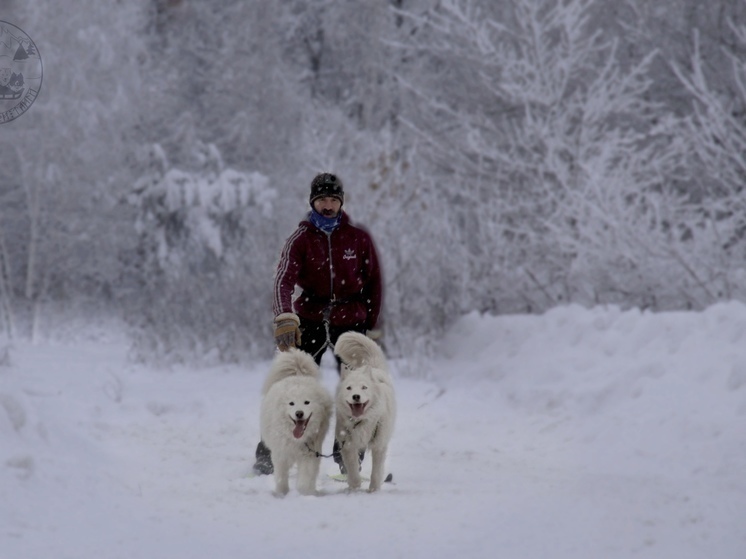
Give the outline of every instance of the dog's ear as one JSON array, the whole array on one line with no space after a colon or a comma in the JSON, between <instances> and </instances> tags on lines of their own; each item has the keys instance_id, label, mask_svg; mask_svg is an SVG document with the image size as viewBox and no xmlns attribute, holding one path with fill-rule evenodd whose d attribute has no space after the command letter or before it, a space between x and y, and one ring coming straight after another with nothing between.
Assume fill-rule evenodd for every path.
<instances>
[{"instance_id":1,"label":"dog's ear","mask_svg":"<svg viewBox=\"0 0 746 559\"><path fill-rule=\"evenodd\" d=\"M341 362L340 369L340 379L344 379L351 371L352 370L348 365L343 362Z\"/></svg>"}]
</instances>

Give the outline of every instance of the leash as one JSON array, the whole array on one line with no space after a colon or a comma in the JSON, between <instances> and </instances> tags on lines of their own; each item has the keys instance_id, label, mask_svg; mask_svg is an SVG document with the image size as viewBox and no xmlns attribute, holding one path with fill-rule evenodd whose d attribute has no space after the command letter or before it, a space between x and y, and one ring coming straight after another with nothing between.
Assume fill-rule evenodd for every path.
<instances>
[{"instance_id":1,"label":"leash","mask_svg":"<svg viewBox=\"0 0 746 559\"><path fill-rule=\"evenodd\" d=\"M312 357L315 359L321 352L325 351L328 346L334 351L334 345L331 341L330 332L330 324L331 302L325 309L323 315L323 323L325 328L326 340L324 344L314 353Z\"/></svg>"},{"instance_id":2,"label":"leash","mask_svg":"<svg viewBox=\"0 0 746 559\"><path fill-rule=\"evenodd\" d=\"M333 454L326 455L312 449L308 444L309 443L305 443L305 445L309 452L310 452L316 456L314 457L321 458L328 458L333 457Z\"/></svg>"},{"instance_id":3,"label":"leash","mask_svg":"<svg viewBox=\"0 0 746 559\"><path fill-rule=\"evenodd\" d=\"M303 444L305 444L306 448L318 458L329 458L334 456L334 453L327 455L325 455L314 450L309 446L307 442ZM339 441L339 447L338 451L340 452L348 440L346 439L343 441ZM362 419L353 425L352 429L357 428L363 421ZM376 429L377 432L377 426Z\"/></svg>"},{"instance_id":4,"label":"leash","mask_svg":"<svg viewBox=\"0 0 746 559\"><path fill-rule=\"evenodd\" d=\"M306 441L305 445L309 452L313 454L318 458L329 458L334 456L334 453L327 455L321 453L312 449ZM377 437L378 430L380 423L378 425L377 423L371 438L371 442ZM339 451L340 453L347 441L347 438L343 441L339 441ZM353 430L362 424L363 420L358 421L358 422L353 424L352 428Z\"/></svg>"}]
</instances>

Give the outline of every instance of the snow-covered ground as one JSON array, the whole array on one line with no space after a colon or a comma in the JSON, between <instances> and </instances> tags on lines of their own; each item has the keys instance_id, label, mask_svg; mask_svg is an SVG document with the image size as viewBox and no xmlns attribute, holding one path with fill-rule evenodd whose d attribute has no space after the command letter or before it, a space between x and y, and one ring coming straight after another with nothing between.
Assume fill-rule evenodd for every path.
<instances>
[{"instance_id":1,"label":"snow-covered ground","mask_svg":"<svg viewBox=\"0 0 746 559\"><path fill-rule=\"evenodd\" d=\"M269 363L240 368L153 370L127 362L126 345L114 337L64 344L15 345L10 364L0 368L0 559L160 559L280 557L594 559L641 557L655 559L743 559L746 555L746 305L728 302L703 311L654 314L606 308L561 307L542 316L464 317L441 344L443 355L430 366L425 379L404 378L410 363L393 363L400 413L388 465L395 479L378 494L346 493L344 485L322 476L319 497L273 497L271 477L247 478L258 436L259 388ZM336 377L329 354L324 361L324 380L332 390ZM332 473L336 466L327 458L321 469Z\"/></svg>"}]
</instances>

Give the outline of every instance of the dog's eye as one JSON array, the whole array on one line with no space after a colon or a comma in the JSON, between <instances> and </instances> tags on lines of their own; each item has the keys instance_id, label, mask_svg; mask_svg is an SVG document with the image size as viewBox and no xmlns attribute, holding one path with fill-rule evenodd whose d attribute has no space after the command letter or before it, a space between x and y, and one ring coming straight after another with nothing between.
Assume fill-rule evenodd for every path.
<instances>
[{"instance_id":1,"label":"dog's eye","mask_svg":"<svg viewBox=\"0 0 746 559\"><path fill-rule=\"evenodd\" d=\"M294 406L295 405L294 402L290 402L289 404L290 406Z\"/></svg>"},{"instance_id":2,"label":"dog's eye","mask_svg":"<svg viewBox=\"0 0 746 559\"><path fill-rule=\"evenodd\" d=\"M352 389L351 385L350 387L349 385L346 389L349 391Z\"/></svg>"},{"instance_id":3,"label":"dog's eye","mask_svg":"<svg viewBox=\"0 0 746 559\"><path fill-rule=\"evenodd\" d=\"M368 388L367 386L363 385L362 388L362 390L367 390Z\"/></svg>"},{"instance_id":4,"label":"dog's eye","mask_svg":"<svg viewBox=\"0 0 746 559\"><path fill-rule=\"evenodd\" d=\"M310 403L310 401L305 401L304 403L305 405L309 405Z\"/></svg>"}]
</instances>

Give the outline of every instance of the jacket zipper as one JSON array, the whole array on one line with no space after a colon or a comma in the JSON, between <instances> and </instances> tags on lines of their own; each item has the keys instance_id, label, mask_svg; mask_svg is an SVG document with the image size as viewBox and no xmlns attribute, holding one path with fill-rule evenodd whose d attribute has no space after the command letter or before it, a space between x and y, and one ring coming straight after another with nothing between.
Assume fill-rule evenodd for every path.
<instances>
[{"instance_id":1,"label":"jacket zipper","mask_svg":"<svg viewBox=\"0 0 746 559\"><path fill-rule=\"evenodd\" d=\"M333 287L334 285L334 271L332 259L332 251L331 238L333 231L326 234L327 238L328 246L329 261L330 279L330 305L335 302L335 296Z\"/></svg>"}]
</instances>

